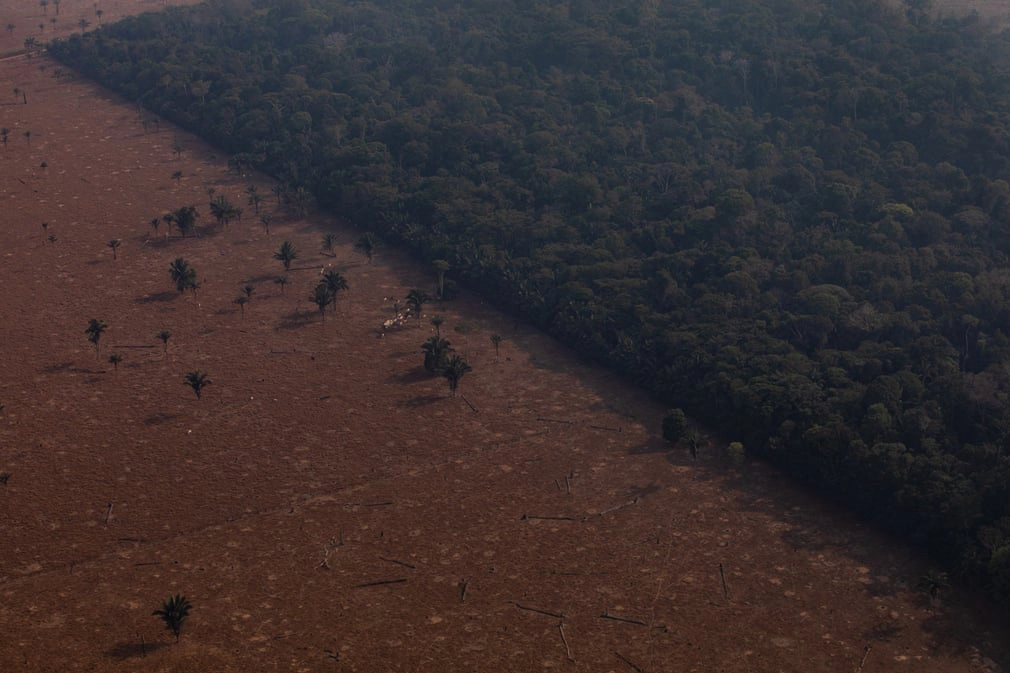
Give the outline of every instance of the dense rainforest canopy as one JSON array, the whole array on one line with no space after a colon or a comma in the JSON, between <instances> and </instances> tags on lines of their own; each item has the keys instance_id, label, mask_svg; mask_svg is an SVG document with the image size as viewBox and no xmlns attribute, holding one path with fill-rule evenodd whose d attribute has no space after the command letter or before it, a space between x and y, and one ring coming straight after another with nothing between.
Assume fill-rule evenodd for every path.
<instances>
[{"instance_id":1,"label":"dense rainforest canopy","mask_svg":"<svg viewBox=\"0 0 1010 673\"><path fill-rule=\"evenodd\" d=\"M1010 34L990 30L975 18L939 18L922 2L770 0L216 0L204 5L133 18L51 45L54 56L235 154L235 161L263 169L356 224L431 259L450 260L449 278L462 282L693 415L929 550L968 579L1010 592Z\"/></svg>"}]
</instances>

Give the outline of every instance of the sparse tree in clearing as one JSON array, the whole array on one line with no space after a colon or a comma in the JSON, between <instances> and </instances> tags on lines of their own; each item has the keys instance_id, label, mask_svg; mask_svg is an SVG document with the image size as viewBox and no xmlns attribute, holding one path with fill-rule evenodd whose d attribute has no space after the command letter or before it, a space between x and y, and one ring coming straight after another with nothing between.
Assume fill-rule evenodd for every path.
<instances>
[{"instance_id":1,"label":"sparse tree in clearing","mask_svg":"<svg viewBox=\"0 0 1010 673\"><path fill-rule=\"evenodd\" d=\"M333 295L332 303L335 305L339 292L349 289L347 281L337 270L329 269L323 274L321 282L329 288Z\"/></svg>"},{"instance_id":2,"label":"sparse tree in clearing","mask_svg":"<svg viewBox=\"0 0 1010 673\"><path fill-rule=\"evenodd\" d=\"M264 228L266 235L269 236L270 234L270 226L272 219L272 214L267 213L260 216L260 221Z\"/></svg>"},{"instance_id":3,"label":"sparse tree in clearing","mask_svg":"<svg viewBox=\"0 0 1010 673\"><path fill-rule=\"evenodd\" d=\"M40 164L40 168L41 168L43 172L47 169L48 165L49 164L45 161L42 161Z\"/></svg>"},{"instance_id":4,"label":"sparse tree in clearing","mask_svg":"<svg viewBox=\"0 0 1010 673\"><path fill-rule=\"evenodd\" d=\"M45 236L47 231L48 231L48 222L42 222L41 225L42 228Z\"/></svg>"},{"instance_id":5,"label":"sparse tree in clearing","mask_svg":"<svg viewBox=\"0 0 1010 673\"><path fill-rule=\"evenodd\" d=\"M27 144L30 145L31 135L31 131L27 129L24 133L24 136L26 139Z\"/></svg>"},{"instance_id":6,"label":"sparse tree in clearing","mask_svg":"<svg viewBox=\"0 0 1010 673\"><path fill-rule=\"evenodd\" d=\"M336 236L331 233L326 233L322 238L322 245L323 251L332 255L334 246L336 242Z\"/></svg>"},{"instance_id":7,"label":"sparse tree in clearing","mask_svg":"<svg viewBox=\"0 0 1010 673\"><path fill-rule=\"evenodd\" d=\"M263 198L261 194L259 194L257 186L254 184L250 184L246 189L248 196L248 205L252 205L254 208L254 212L257 216L259 213L259 207L262 202Z\"/></svg>"},{"instance_id":8,"label":"sparse tree in clearing","mask_svg":"<svg viewBox=\"0 0 1010 673\"><path fill-rule=\"evenodd\" d=\"M445 320L443 316L437 315L430 318L430 323L435 327L436 331L436 336L440 336L440 328L442 324L444 324Z\"/></svg>"},{"instance_id":9,"label":"sparse tree in clearing","mask_svg":"<svg viewBox=\"0 0 1010 673\"><path fill-rule=\"evenodd\" d=\"M495 362L498 362L499 358L499 349L500 345L503 340L502 336L496 333L491 335L490 339L493 345L495 352Z\"/></svg>"},{"instance_id":10,"label":"sparse tree in clearing","mask_svg":"<svg viewBox=\"0 0 1010 673\"><path fill-rule=\"evenodd\" d=\"M101 9L99 8L95 10L96 16L98 19L99 24L101 24L101 19L104 13L105 12Z\"/></svg>"},{"instance_id":11,"label":"sparse tree in clearing","mask_svg":"<svg viewBox=\"0 0 1010 673\"><path fill-rule=\"evenodd\" d=\"M38 26L40 33L44 33L44 26L45 26L44 22L40 22L38 25Z\"/></svg>"},{"instance_id":12,"label":"sparse tree in clearing","mask_svg":"<svg viewBox=\"0 0 1010 673\"><path fill-rule=\"evenodd\" d=\"M208 378L206 373L198 370L187 373L184 379L184 384L192 388L198 399L202 399L202 389L213 382Z\"/></svg>"},{"instance_id":13,"label":"sparse tree in clearing","mask_svg":"<svg viewBox=\"0 0 1010 673\"><path fill-rule=\"evenodd\" d=\"M169 270L171 278L180 294L188 289L194 290L198 287L197 280L197 275L195 271L184 258L179 258L175 259L170 265Z\"/></svg>"},{"instance_id":14,"label":"sparse tree in clearing","mask_svg":"<svg viewBox=\"0 0 1010 673\"><path fill-rule=\"evenodd\" d=\"M255 293L255 287L249 284L243 285L242 291L248 300L252 301L251 300L252 295Z\"/></svg>"},{"instance_id":15,"label":"sparse tree in clearing","mask_svg":"<svg viewBox=\"0 0 1010 673\"><path fill-rule=\"evenodd\" d=\"M249 302L249 298L245 295L241 295L233 301L240 307L240 316L244 321L244 306Z\"/></svg>"},{"instance_id":16,"label":"sparse tree in clearing","mask_svg":"<svg viewBox=\"0 0 1010 673\"><path fill-rule=\"evenodd\" d=\"M95 346L96 352L96 356L100 354L100 342L102 335L107 329L108 325L101 320L93 318L89 320L89 324L85 331L89 342L90 342Z\"/></svg>"},{"instance_id":17,"label":"sparse tree in clearing","mask_svg":"<svg viewBox=\"0 0 1010 673\"><path fill-rule=\"evenodd\" d=\"M155 236L157 236L158 231L161 220L159 217L151 218L150 224L154 232Z\"/></svg>"},{"instance_id":18,"label":"sparse tree in clearing","mask_svg":"<svg viewBox=\"0 0 1010 673\"><path fill-rule=\"evenodd\" d=\"M80 28L82 33L90 26L90 22L85 18L81 18L77 24Z\"/></svg>"},{"instance_id":19,"label":"sparse tree in clearing","mask_svg":"<svg viewBox=\"0 0 1010 673\"><path fill-rule=\"evenodd\" d=\"M199 215L195 207L191 205L178 208L168 215L168 221L174 223L181 236L185 238L189 232L194 230Z\"/></svg>"},{"instance_id":20,"label":"sparse tree in clearing","mask_svg":"<svg viewBox=\"0 0 1010 673\"><path fill-rule=\"evenodd\" d=\"M418 326L420 326L422 306L430 300L429 295L423 291L417 288L410 290L405 299L409 308L415 312Z\"/></svg>"},{"instance_id":21,"label":"sparse tree in clearing","mask_svg":"<svg viewBox=\"0 0 1010 673\"><path fill-rule=\"evenodd\" d=\"M452 355L447 361L442 373L447 380L450 388L451 396L455 397L459 383L465 374L472 370L472 367L461 357L457 355Z\"/></svg>"},{"instance_id":22,"label":"sparse tree in clearing","mask_svg":"<svg viewBox=\"0 0 1010 673\"><path fill-rule=\"evenodd\" d=\"M106 245L113 251L114 261L117 260L117 251L121 244L121 239L111 239Z\"/></svg>"},{"instance_id":23,"label":"sparse tree in clearing","mask_svg":"<svg viewBox=\"0 0 1010 673\"><path fill-rule=\"evenodd\" d=\"M933 569L929 571L921 577L917 583L917 588L927 594L933 603L939 600L943 592L950 587L949 578L947 573Z\"/></svg>"},{"instance_id":24,"label":"sparse tree in clearing","mask_svg":"<svg viewBox=\"0 0 1010 673\"><path fill-rule=\"evenodd\" d=\"M0 142L2 142L6 151L7 148L9 132L9 129L5 127L0 128Z\"/></svg>"},{"instance_id":25,"label":"sparse tree in clearing","mask_svg":"<svg viewBox=\"0 0 1010 673\"><path fill-rule=\"evenodd\" d=\"M376 245L375 239L370 233L365 232L358 240L355 244L355 249L365 255L370 265L372 263Z\"/></svg>"},{"instance_id":26,"label":"sparse tree in clearing","mask_svg":"<svg viewBox=\"0 0 1010 673\"><path fill-rule=\"evenodd\" d=\"M181 157L181 155L184 149L182 145L181 145L177 140L173 142L172 149L173 153L178 161Z\"/></svg>"},{"instance_id":27,"label":"sparse tree in clearing","mask_svg":"<svg viewBox=\"0 0 1010 673\"><path fill-rule=\"evenodd\" d=\"M335 295L325 282L320 282L314 289L313 294L309 296L309 300L314 302L319 309L322 321L325 322L325 310L328 305L333 302Z\"/></svg>"},{"instance_id":28,"label":"sparse tree in clearing","mask_svg":"<svg viewBox=\"0 0 1010 673\"><path fill-rule=\"evenodd\" d=\"M453 350L449 341L438 336L432 336L420 347L424 352L424 367L426 371L433 373L437 373L442 372L448 361L449 355Z\"/></svg>"},{"instance_id":29,"label":"sparse tree in clearing","mask_svg":"<svg viewBox=\"0 0 1010 673\"><path fill-rule=\"evenodd\" d=\"M175 170L172 174L171 178L176 181L177 185L180 183L181 179L183 176L183 171L179 170Z\"/></svg>"},{"instance_id":30,"label":"sparse tree in clearing","mask_svg":"<svg viewBox=\"0 0 1010 673\"><path fill-rule=\"evenodd\" d=\"M450 265L446 260L436 259L432 263L437 273L438 281L438 299L444 299L445 277L445 273L450 269Z\"/></svg>"},{"instance_id":31,"label":"sparse tree in clearing","mask_svg":"<svg viewBox=\"0 0 1010 673\"><path fill-rule=\"evenodd\" d=\"M122 356L116 353L114 353L109 355L108 359L109 363L113 365L114 371L118 373L118 364L123 360Z\"/></svg>"},{"instance_id":32,"label":"sparse tree in clearing","mask_svg":"<svg viewBox=\"0 0 1010 673\"><path fill-rule=\"evenodd\" d=\"M285 240L282 243L278 251L273 254L274 259L281 261L286 271L289 271L291 267L291 263L298 258L297 252L293 245L290 241Z\"/></svg>"},{"instance_id":33,"label":"sparse tree in clearing","mask_svg":"<svg viewBox=\"0 0 1010 673\"><path fill-rule=\"evenodd\" d=\"M170 331L166 330L162 330L157 334L157 338L163 342L164 353L167 355L167 345L169 340L172 335Z\"/></svg>"},{"instance_id":34,"label":"sparse tree in clearing","mask_svg":"<svg viewBox=\"0 0 1010 673\"><path fill-rule=\"evenodd\" d=\"M178 643L181 631L183 625L187 619L192 606L190 602L183 596L177 594L168 598L162 605L161 609L153 611L152 615L160 617L165 624L166 628L172 631Z\"/></svg>"},{"instance_id":35,"label":"sparse tree in clearing","mask_svg":"<svg viewBox=\"0 0 1010 673\"><path fill-rule=\"evenodd\" d=\"M43 9L44 15L47 15L47 11L49 2L49 0L39 0L39 4Z\"/></svg>"},{"instance_id":36,"label":"sparse tree in clearing","mask_svg":"<svg viewBox=\"0 0 1010 673\"><path fill-rule=\"evenodd\" d=\"M284 186L279 183L277 183L270 189L275 196L276 201L276 205L279 209L282 203L282 198L286 190L285 190Z\"/></svg>"},{"instance_id":37,"label":"sparse tree in clearing","mask_svg":"<svg viewBox=\"0 0 1010 673\"><path fill-rule=\"evenodd\" d=\"M53 3L55 7L57 16L59 15L59 11L61 0L52 0Z\"/></svg>"},{"instance_id":38,"label":"sparse tree in clearing","mask_svg":"<svg viewBox=\"0 0 1010 673\"><path fill-rule=\"evenodd\" d=\"M212 214L215 218L219 225L223 223L224 227L227 229L230 219L237 216L240 211L224 195L220 195L210 201L210 209Z\"/></svg>"},{"instance_id":39,"label":"sparse tree in clearing","mask_svg":"<svg viewBox=\"0 0 1010 673\"><path fill-rule=\"evenodd\" d=\"M49 244L54 244L56 242L57 238L54 234L50 234L47 238L47 240L51 243Z\"/></svg>"},{"instance_id":40,"label":"sparse tree in clearing","mask_svg":"<svg viewBox=\"0 0 1010 673\"><path fill-rule=\"evenodd\" d=\"M7 23L6 27L10 35L12 35L13 31L16 27L14 23Z\"/></svg>"},{"instance_id":41,"label":"sparse tree in clearing","mask_svg":"<svg viewBox=\"0 0 1010 673\"><path fill-rule=\"evenodd\" d=\"M57 21L56 17L50 17L49 21L51 25L51 30L55 30L56 25ZM58 80L62 75L62 71L54 71L54 75Z\"/></svg>"},{"instance_id":42,"label":"sparse tree in clearing","mask_svg":"<svg viewBox=\"0 0 1010 673\"><path fill-rule=\"evenodd\" d=\"M288 281L288 277L285 275L281 275L276 278L274 282L281 287L281 295L285 294L285 287Z\"/></svg>"}]
</instances>

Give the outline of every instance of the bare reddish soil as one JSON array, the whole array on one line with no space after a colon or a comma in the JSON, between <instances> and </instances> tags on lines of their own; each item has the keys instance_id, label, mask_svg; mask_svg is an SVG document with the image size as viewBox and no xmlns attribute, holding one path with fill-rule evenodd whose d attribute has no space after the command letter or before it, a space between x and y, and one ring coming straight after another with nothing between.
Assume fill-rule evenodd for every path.
<instances>
[{"instance_id":1,"label":"bare reddish soil","mask_svg":"<svg viewBox=\"0 0 1010 673\"><path fill-rule=\"evenodd\" d=\"M0 79L28 92L28 105L0 99L0 125L12 129L7 148L0 148L0 247L4 293L0 308L0 471L10 473L0 492L0 665L4 671L534 671L919 672L997 671L1005 629L952 601L932 605L912 588L926 568L914 556L754 462L732 467L714 442L696 462L656 438L661 409L627 385L469 297L426 308L424 319L380 337L378 328L411 287L434 288L435 274L384 248L371 266L351 249L357 233L319 215L294 220L278 209L269 236L245 204L244 189L252 180L275 209L268 179L227 172L225 156L167 125L146 133L131 107L87 82L53 78L54 63L22 58L0 62ZM424 374L420 348L435 312L446 317L442 330L475 369L460 384L466 399L450 397L445 381ZM351 286L324 323L307 298L323 265L342 270ZM150 219L189 203L200 208L201 237L183 239L152 232ZM184 593L195 606L178 645L151 612L171 593ZM225 230L215 225L207 207L210 187L245 207L246 216ZM196 296L176 294L167 269L176 256L190 260L203 284ZM301 252L284 293L273 281L283 269L271 255L287 239ZM90 317L108 322L99 357L83 333ZM199 368L213 380L199 401L181 381ZM246 282L257 288L243 315L234 302ZM338 235L334 258L319 252L324 231ZM497 361L489 337L495 331L506 337ZM154 335L171 330L167 353ZM115 352L124 358L116 371L106 358ZM116 260L106 243L121 238Z\"/></svg>"}]
</instances>

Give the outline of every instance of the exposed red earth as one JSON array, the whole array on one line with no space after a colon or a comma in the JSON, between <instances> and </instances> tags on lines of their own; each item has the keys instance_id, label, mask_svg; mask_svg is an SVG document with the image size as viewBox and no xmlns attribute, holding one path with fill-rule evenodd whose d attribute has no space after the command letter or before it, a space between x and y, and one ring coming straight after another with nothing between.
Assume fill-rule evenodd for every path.
<instances>
[{"instance_id":1,"label":"exposed red earth","mask_svg":"<svg viewBox=\"0 0 1010 673\"><path fill-rule=\"evenodd\" d=\"M998 670L1007 633L956 593L932 602L914 587L929 567L896 542L869 530L758 462L733 465L715 439L698 457L664 445L657 435L663 410L638 391L468 295L445 304L428 303L421 321L379 334L411 287L434 292L436 273L382 247L371 265L352 246L360 233L316 212L300 220L276 207L269 179L228 172L227 156L165 123L145 129L132 106L84 80L54 76L55 62L21 57L0 62L0 80L27 93L27 105L0 90L0 125L10 130L7 147L0 147L0 325L0 471L10 475L0 490L0 664L3 671L526 671L871 672L947 673ZM453 399L444 380L423 372L420 344L433 333L429 318L444 315L441 331L473 367ZM350 286L323 321L308 295L328 266L343 272ZM194 604L179 643L151 612L177 592ZM198 208L200 236L183 239L149 220L190 203ZM167 269L177 256L191 262L202 285L196 295L176 293ZM219 227L208 212L209 188L244 208L244 218ZM286 239L300 251L283 289L273 281L284 271L272 255ZM268 234L245 199L250 182L265 196L261 209L276 212ZM98 354L83 332L92 317L108 323ZM199 401L182 379L197 369L212 379ZM332 257L322 251L321 237L331 231L338 238ZM103 3L109 17L144 3ZM235 301L247 283L256 290L242 311ZM504 336L498 359L489 338ZM171 331L166 351L156 334Z\"/></svg>"}]
</instances>

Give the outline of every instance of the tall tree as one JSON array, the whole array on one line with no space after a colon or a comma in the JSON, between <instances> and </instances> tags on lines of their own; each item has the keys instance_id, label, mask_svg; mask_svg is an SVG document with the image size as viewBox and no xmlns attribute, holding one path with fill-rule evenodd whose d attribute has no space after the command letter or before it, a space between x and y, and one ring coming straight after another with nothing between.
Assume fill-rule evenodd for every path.
<instances>
[{"instance_id":1,"label":"tall tree","mask_svg":"<svg viewBox=\"0 0 1010 673\"><path fill-rule=\"evenodd\" d=\"M365 255L370 265L372 262L376 247L376 242L371 233L366 232L359 238L355 244L355 249Z\"/></svg>"},{"instance_id":2,"label":"tall tree","mask_svg":"<svg viewBox=\"0 0 1010 673\"><path fill-rule=\"evenodd\" d=\"M325 321L325 311L327 306L334 301L335 294L325 282L320 282L314 289L313 294L309 295L309 300L315 303L319 309L322 320Z\"/></svg>"},{"instance_id":3,"label":"tall tree","mask_svg":"<svg viewBox=\"0 0 1010 673\"><path fill-rule=\"evenodd\" d=\"M322 276L322 281L331 291L333 295L332 303L335 305L339 292L347 290L349 286L343 275L337 271L329 268Z\"/></svg>"},{"instance_id":4,"label":"tall tree","mask_svg":"<svg viewBox=\"0 0 1010 673\"><path fill-rule=\"evenodd\" d=\"M121 244L121 239L111 239L106 245L112 250L114 258L114 262L117 258L117 251Z\"/></svg>"},{"instance_id":5,"label":"tall tree","mask_svg":"<svg viewBox=\"0 0 1010 673\"><path fill-rule=\"evenodd\" d=\"M106 323L98 319L89 319L88 327L85 330L89 343L90 342L95 346L96 356L100 354L100 341L103 333L107 330L108 326Z\"/></svg>"},{"instance_id":6,"label":"tall tree","mask_svg":"<svg viewBox=\"0 0 1010 673\"><path fill-rule=\"evenodd\" d=\"M163 342L164 353L167 354L167 345L169 340L171 336L171 332L167 330L162 330L156 335L158 339Z\"/></svg>"},{"instance_id":7,"label":"tall tree","mask_svg":"<svg viewBox=\"0 0 1010 673\"><path fill-rule=\"evenodd\" d=\"M426 371L433 373L438 373L442 371L448 362L449 356L453 350L449 341L439 336L432 336L422 344L421 348L424 352L424 367Z\"/></svg>"},{"instance_id":8,"label":"tall tree","mask_svg":"<svg viewBox=\"0 0 1010 673\"><path fill-rule=\"evenodd\" d=\"M152 615L160 617L165 624L167 630L171 630L174 635L177 643L179 641L181 630L183 625L188 618L192 605L184 596L176 594L164 601L160 609L153 611Z\"/></svg>"},{"instance_id":9,"label":"tall tree","mask_svg":"<svg viewBox=\"0 0 1010 673\"><path fill-rule=\"evenodd\" d=\"M460 381L466 373L472 371L472 367L461 357L457 355L452 355L447 361L443 370L442 374L449 384L451 394L454 398Z\"/></svg>"},{"instance_id":10,"label":"tall tree","mask_svg":"<svg viewBox=\"0 0 1010 673\"><path fill-rule=\"evenodd\" d=\"M495 351L495 362L498 362L499 358L499 348L504 338L500 335L495 333L491 335L490 339Z\"/></svg>"},{"instance_id":11,"label":"tall tree","mask_svg":"<svg viewBox=\"0 0 1010 673\"><path fill-rule=\"evenodd\" d=\"M450 269L450 265L446 260L440 259L436 259L432 263L437 273L438 289L438 299L444 299L445 281L445 273Z\"/></svg>"},{"instance_id":12,"label":"tall tree","mask_svg":"<svg viewBox=\"0 0 1010 673\"><path fill-rule=\"evenodd\" d=\"M278 251L273 254L273 258L281 261L286 271L290 270L292 262L298 258L298 253L293 244L289 241L285 240L282 243Z\"/></svg>"},{"instance_id":13,"label":"tall tree","mask_svg":"<svg viewBox=\"0 0 1010 673\"><path fill-rule=\"evenodd\" d=\"M185 259L180 257L175 259L170 265L169 270L170 276L179 293L189 290L195 290L198 286L196 272Z\"/></svg>"}]
</instances>

